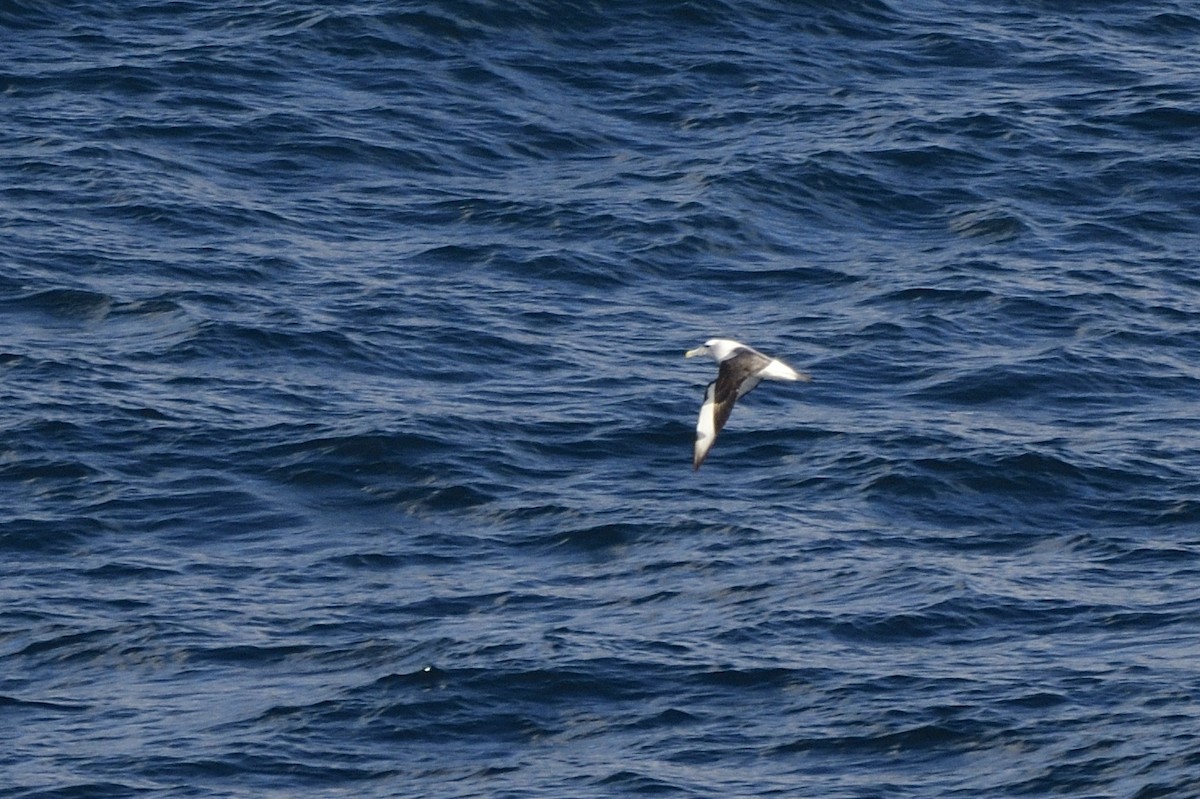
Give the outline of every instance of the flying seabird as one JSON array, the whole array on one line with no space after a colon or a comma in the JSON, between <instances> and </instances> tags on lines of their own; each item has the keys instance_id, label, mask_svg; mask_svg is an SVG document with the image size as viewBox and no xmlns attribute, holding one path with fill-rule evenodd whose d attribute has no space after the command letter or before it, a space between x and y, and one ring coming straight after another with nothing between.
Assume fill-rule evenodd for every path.
<instances>
[{"instance_id":1,"label":"flying seabird","mask_svg":"<svg viewBox=\"0 0 1200 799\"><path fill-rule=\"evenodd\" d=\"M693 467L698 470L727 420L736 401L756 387L763 379L810 382L811 376L796 370L781 361L765 355L749 346L730 339L715 338L707 341L701 346L686 352L686 358L703 355L711 356L719 365L718 377L707 386L696 428Z\"/></svg>"}]
</instances>

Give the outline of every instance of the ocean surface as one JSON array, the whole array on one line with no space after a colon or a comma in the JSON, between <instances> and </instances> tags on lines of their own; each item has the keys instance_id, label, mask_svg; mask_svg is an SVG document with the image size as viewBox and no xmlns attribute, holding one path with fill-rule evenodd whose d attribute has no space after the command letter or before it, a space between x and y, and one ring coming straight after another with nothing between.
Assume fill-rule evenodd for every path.
<instances>
[{"instance_id":1,"label":"ocean surface","mask_svg":"<svg viewBox=\"0 0 1200 799\"><path fill-rule=\"evenodd\" d=\"M0 797L39 797L819 797L823 798L1200 797L1200 9L1194 3L695 0L663 3L457 0L381 3L0 0ZM735 337L814 375L812 384L765 383L742 400L700 471L690 468L696 412L716 364L682 355L711 336Z\"/></svg>"}]
</instances>

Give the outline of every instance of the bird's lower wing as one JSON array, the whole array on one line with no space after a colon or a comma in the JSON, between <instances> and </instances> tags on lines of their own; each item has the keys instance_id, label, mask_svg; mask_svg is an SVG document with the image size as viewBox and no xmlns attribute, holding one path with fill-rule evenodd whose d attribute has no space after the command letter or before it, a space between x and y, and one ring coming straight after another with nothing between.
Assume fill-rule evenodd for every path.
<instances>
[{"instance_id":1,"label":"bird's lower wing","mask_svg":"<svg viewBox=\"0 0 1200 799\"><path fill-rule=\"evenodd\" d=\"M717 435L724 426L731 412L738 395L735 388L723 384L722 380L718 378L707 386L703 403L697 420L693 464L694 470L698 469L715 441Z\"/></svg>"},{"instance_id":2,"label":"bird's lower wing","mask_svg":"<svg viewBox=\"0 0 1200 799\"><path fill-rule=\"evenodd\" d=\"M696 429L693 464L694 471L699 468L714 442L718 431L715 412L716 408L715 397L716 381L712 381L706 388L704 400L699 413Z\"/></svg>"}]
</instances>

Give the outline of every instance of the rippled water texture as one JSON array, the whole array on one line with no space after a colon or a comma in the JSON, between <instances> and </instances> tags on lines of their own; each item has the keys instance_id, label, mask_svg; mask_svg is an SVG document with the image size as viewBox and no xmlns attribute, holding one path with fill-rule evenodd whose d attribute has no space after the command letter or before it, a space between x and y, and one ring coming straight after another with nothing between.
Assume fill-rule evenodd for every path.
<instances>
[{"instance_id":1,"label":"rippled water texture","mask_svg":"<svg viewBox=\"0 0 1200 799\"><path fill-rule=\"evenodd\" d=\"M0 727L0 795L16 797L430 796L447 797L1171 797L1193 794L1200 769L1200 367L1200 90L1200 14L1188 3L518 3L0 3ZM696 411L715 365L682 354L714 335L737 337L814 375L812 384L766 383L739 404L701 470L690 469Z\"/></svg>"}]
</instances>

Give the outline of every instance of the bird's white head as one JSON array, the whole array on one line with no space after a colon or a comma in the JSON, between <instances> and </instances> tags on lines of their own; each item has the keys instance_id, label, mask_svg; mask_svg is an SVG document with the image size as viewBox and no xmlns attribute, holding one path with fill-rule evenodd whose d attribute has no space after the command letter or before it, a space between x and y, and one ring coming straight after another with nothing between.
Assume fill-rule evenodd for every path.
<instances>
[{"instance_id":1,"label":"bird's white head","mask_svg":"<svg viewBox=\"0 0 1200 799\"><path fill-rule=\"evenodd\" d=\"M730 339L714 338L708 340L701 346L686 352L684 357L689 358L697 356L708 355L719 363L727 358L737 349L744 346L739 342Z\"/></svg>"}]
</instances>

